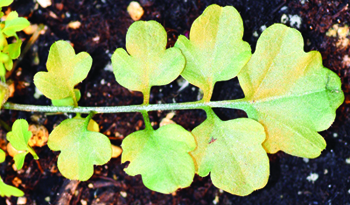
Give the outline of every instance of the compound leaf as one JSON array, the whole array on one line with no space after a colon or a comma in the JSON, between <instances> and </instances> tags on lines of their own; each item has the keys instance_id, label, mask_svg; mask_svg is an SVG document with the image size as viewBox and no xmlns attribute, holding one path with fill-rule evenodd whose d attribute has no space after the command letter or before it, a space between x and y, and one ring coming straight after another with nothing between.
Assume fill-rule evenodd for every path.
<instances>
[{"instance_id":1,"label":"compound leaf","mask_svg":"<svg viewBox=\"0 0 350 205\"><path fill-rule=\"evenodd\" d=\"M12 196L19 197L24 195L24 192L13 186L8 185L4 183L2 179L0 177L0 196L3 197L7 196L8 197Z\"/></svg>"},{"instance_id":2,"label":"compound leaf","mask_svg":"<svg viewBox=\"0 0 350 205\"><path fill-rule=\"evenodd\" d=\"M136 21L129 28L126 37L126 48L128 52L121 48L116 49L112 57L113 71L117 81L123 86L129 89L145 93L149 91L152 86L168 84L179 76L183 69L185 64L185 59L181 52L178 48L172 48L166 49L167 41L167 34L162 25L155 21Z\"/></svg>"},{"instance_id":3,"label":"compound leaf","mask_svg":"<svg viewBox=\"0 0 350 205\"><path fill-rule=\"evenodd\" d=\"M300 33L296 30L280 24L275 24L264 31L258 41L256 50L248 64L241 71L238 76L241 85L245 95L245 99L250 106L246 111L249 117L258 121L264 125L267 134L267 138L263 145L267 152L274 153L280 150L296 156L313 158L319 156L321 151L325 148L326 144L323 138L316 132L327 129L331 125L335 118L335 111L344 100L344 95L341 89L341 82L339 77L329 69L323 67L320 53L316 51L312 51L307 53L303 52L303 39Z\"/></svg>"},{"instance_id":4,"label":"compound leaf","mask_svg":"<svg viewBox=\"0 0 350 205\"><path fill-rule=\"evenodd\" d=\"M76 55L74 50L72 46L67 42L63 41L56 41L51 47L49 53L47 64L47 68L48 72L38 72L34 77L34 83L43 94L47 97L53 100L62 99L70 97L74 99L75 97L74 86L79 83L86 78L92 64L92 59L88 53L82 52Z\"/></svg>"},{"instance_id":5,"label":"compound leaf","mask_svg":"<svg viewBox=\"0 0 350 205\"><path fill-rule=\"evenodd\" d=\"M195 149L196 145L193 137L190 133L180 126L175 124L170 124L161 127L157 130L145 130L137 131L131 134L123 140L122 145L123 150L122 157L122 163L130 161L129 165L125 170L129 175L134 176L138 174L141 174L145 186L152 190L163 193L171 193L177 190L176 189L189 186L192 182L195 172L193 160L189 154L189 152Z\"/></svg>"},{"instance_id":6,"label":"compound leaf","mask_svg":"<svg viewBox=\"0 0 350 205\"><path fill-rule=\"evenodd\" d=\"M243 34L243 22L237 10L231 6L221 7L215 4L206 8L202 15L195 20L191 28L189 41L185 36L179 36L175 46L181 49L186 59L186 65L184 70L181 74L185 79L203 90L205 99L206 95L209 101L215 82L228 80L236 76L242 68L248 61L251 56L251 50L249 44L242 40Z\"/></svg>"},{"instance_id":7,"label":"compound leaf","mask_svg":"<svg viewBox=\"0 0 350 205\"><path fill-rule=\"evenodd\" d=\"M49 148L54 151L61 151L61 152L58 158L58 168L62 174L66 178L84 181L88 180L93 175L94 165L103 165L109 161L112 153L111 144L108 138L104 135L98 132L93 132L86 129L91 118L87 117L88 118L81 118L67 119L60 123L52 132L49 137L48 144Z\"/></svg>"},{"instance_id":8,"label":"compound leaf","mask_svg":"<svg viewBox=\"0 0 350 205\"><path fill-rule=\"evenodd\" d=\"M192 131L198 146L191 154L195 160L196 167L198 175L204 177L211 173L211 180L215 186L229 193L244 196L249 194L253 191L261 188L265 186L268 180L269 174L269 160L265 150L261 145L265 139L265 134L264 127L259 123L251 119L243 118L226 121L222 121L216 116L207 119Z\"/></svg>"}]
</instances>

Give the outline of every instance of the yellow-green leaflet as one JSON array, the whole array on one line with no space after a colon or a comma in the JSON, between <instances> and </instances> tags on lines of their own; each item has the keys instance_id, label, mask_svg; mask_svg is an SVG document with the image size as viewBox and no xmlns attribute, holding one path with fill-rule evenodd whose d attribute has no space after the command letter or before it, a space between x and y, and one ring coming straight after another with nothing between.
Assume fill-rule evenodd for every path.
<instances>
[{"instance_id":1,"label":"yellow-green leaflet","mask_svg":"<svg viewBox=\"0 0 350 205\"><path fill-rule=\"evenodd\" d=\"M76 55L74 49L68 42L64 41L57 41L51 46L48 58L47 64L46 64L48 72L38 72L34 77L34 83L39 90L47 97L53 100L57 100L66 98L70 97L73 98L75 103L77 102L76 95L74 90L74 86L84 80L90 70L92 63L92 59L88 53L82 52Z\"/></svg>"},{"instance_id":2,"label":"yellow-green leaflet","mask_svg":"<svg viewBox=\"0 0 350 205\"><path fill-rule=\"evenodd\" d=\"M24 192L13 186L8 185L4 183L2 179L0 179L0 196L3 197L7 196L8 197L12 196L19 197L24 195Z\"/></svg>"},{"instance_id":3,"label":"yellow-green leaflet","mask_svg":"<svg viewBox=\"0 0 350 205\"><path fill-rule=\"evenodd\" d=\"M0 179L0 196L2 197L6 196L8 197L13 196L20 197L18 196L23 196L24 194L23 192L15 187L5 184L1 178ZM1 149L0 150L0 163L4 162L6 157L6 153Z\"/></svg>"},{"instance_id":4,"label":"yellow-green leaflet","mask_svg":"<svg viewBox=\"0 0 350 205\"><path fill-rule=\"evenodd\" d=\"M2 31L6 36L7 37L16 36L16 32L18 32L22 30L30 25L30 22L26 19L22 17L18 17L18 13L16 11L12 11L8 16L5 21L5 25Z\"/></svg>"},{"instance_id":5,"label":"yellow-green leaflet","mask_svg":"<svg viewBox=\"0 0 350 205\"><path fill-rule=\"evenodd\" d=\"M126 37L126 46L127 52L121 48L116 49L112 57L113 71L118 83L127 88L133 90L148 93L152 86L166 85L176 79L180 74L184 68L185 60L181 52L178 48L172 48L166 49L167 41L167 34L162 25L155 21L137 21L129 27Z\"/></svg>"},{"instance_id":6,"label":"yellow-green leaflet","mask_svg":"<svg viewBox=\"0 0 350 205\"><path fill-rule=\"evenodd\" d=\"M109 161L112 153L111 144L108 138L104 135L102 133L90 131L87 128L91 118L79 118L67 119L60 123L51 133L49 137L48 144L49 148L54 151L61 151L61 152L58 158L58 168L62 175L69 179L74 179L84 181L88 180L93 175L94 165L103 165Z\"/></svg>"},{"instance_id":7,"label":"yellow-green leaflet","mask_svg":"<svg viewBox=\"0 0 350 205\"><path fill-rule=\"evenodd\" d=\"M153 129L149 130L136 131L125 138L122 143L123 152L122 155L122 163L130 161L129 165L125 170L129 175L133 176L141 174L144 185L150 189L163 193L171 193L180 188L188 187L192 183L195 172L193 160L189 154L189 152L195 149L196 145L193 137L190 133L180 126L175 124L168 124L155 131Z\"/></svg>"},{"instance_id":8,"label":"yellow-green leaflet","mask_svg":"<svg viewBox=\"0 0 350 205\"><path fill-rule=\"evenodd\" d=\"M192 84L202 89L204 93L204 100L209 102L214 85L217 81L225 81L235 77L242 68L248 61L251 55L250 45L242 40L243 34L243 22L237 10L231 6L221 7L217 5L211 5L195 20L191 28L189 41L185 36L180 35L174 47L180 48L186 59L186 65L184 70L181 74L184 78Z\"/></svg>"},{"instance_id":9,"label":"yellow-green leaflet","mask_svg":"<svg viewBox=\"0 0 350 205\"><path fill-rule=\"evenodd\" d=\"M215 186L229 193L242 196L250 194L252 192L265 186L268 180L269 174L269 160L266 152L262 146L262 144L265 139L265 134L264 127L259 123L252 119L242 118L226 121L222 121L212 112L207 112L208 118L201 124L195 128L192 132L197 143L197 148L191 154L194 158L198 175L204 177L210 173L211 180Z\"/></svg>"},{"instance_id":10,"label":"yellow-green leaflet","mask_svg":"<svg viewBox=\"0 0 350 205\"><path fill-rule=\"evenodd\" d=\"M14 1L12 0L1 0L0 3L0 7L3 7L8 6Z\"/></svg>"},{"instance_id":11,"label":"yellow-green leaflet","mask_svg":"<svg viewBox=\"0 0 350 205\"><path fill-rule=\"evenodd\" d=\"M316 132L326 130L333 122L335 118L336 110L344 100L344 95L341 89L341 82L339 77L329 69L323 67L320 53L316 51L305 53L303 49L303 39L300 33L296 30L281 24L274 24L263 32L258 41L256 50L249 62L238 75L239 80L245 95L245 99L249 105L249 109L245 110L250 118L257 120L264 125L267 134L267 138L263 145L268 153L274 153L281 150L292 155L311 158L317 157L326 146L324 139Z\"/></svg>"},{"instance_id":12,"label":"yellow-green leaflet","mask_svg":"<svg viewBox=\"0 0 350 205\"><path fill-rule=\"evenodd\" d=\"M0 163L4 162L6 158L6 154L1 148L0 150Z\"/></svg>"}]
</instances>

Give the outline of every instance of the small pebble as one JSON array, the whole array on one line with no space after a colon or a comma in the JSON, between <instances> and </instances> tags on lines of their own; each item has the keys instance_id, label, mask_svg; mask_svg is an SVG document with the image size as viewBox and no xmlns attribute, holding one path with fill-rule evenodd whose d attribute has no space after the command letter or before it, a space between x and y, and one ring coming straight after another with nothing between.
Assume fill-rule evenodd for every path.
<instances>
[{"instance_id":1,"label":"small pebble","mask_svg":"<svg viewBox=\"0 0 350 205\"><path fill-rule=\"evenodd\" d=\"M143 8L141 6L138 2L134 1L131 1L128 7L127 6L127 11L132 19L135 21L139 20L143 16L144 12Z\"/></svg>"},{"instance_id":2,"label":"small pebble","mask_svg":"<svg viewBox=\"0 0 350 205\"><path fill-rule=\"evenodd\" d=\"M17 205L23 205L27 204L27 198L25 197L18 197L17 201Z\"/></svg>"},{"instance_id":3,"label":"small pebble","mask_svg":"<svg viewBox=\"0 0 350 205\"><path fill-rule=\"evenodd\" d=\"M44 197L46 198L44 199L46 202L50 202L50 196L46 196L48 197Z\"/></svg>"},{"instance_id":4,"label":"small pebble","mask_svg":"<svg viewBox=\"0 0 350 205\"><path fill-rule=\"evenodd\" d=\"M77 21L73 21L69 23L68 26L69 28L73 29L77 29L81 26L81 22Z\"/></svg>"},{"instance_id":5,"label":"small pebble","mask_svg":"<svg viewBox=\"0 0 350 205\"><path fill-rule=\"evenodd\" d=\"M52 3L51 0L36 0L39 5L44 8L45 8L49 6L51 6Z\"/></svg>"},{"instance_id":6,"label":"small pebble","mask_svg":"<svg viewBox=\"0 0 350 205\"><path fill-rule=\"evenodd\" d=\"M348 158L345 160L346 164L350 164L350 158Z\"/></svg>"},{"instance_id":7,"label":"small pebble","mask_svg":"<svg viewBox=\"0 0 350 205\"><path fill-rule=\"evenodd\" d=\"M81 199L80 202L82 205L87 205L87 201L86 201L83 199Z\"/></svg>"},{"instance_id":8,"label":"small pebble","mask_svg":"<svg viewBox=\"0 0 350 205\"><path fill-rule=\"evenodd\" d=\"M118 146L112 145L112 156L110 157L115 158L117 158L121 155L122 151L122 149Z\"/></svg>"},{"instance_id":9,"label":"small pebble","mask_svg":"<svg viewBox=\"0 0 350 205\"><path fill-rule=\"evenodd\" d=\"M43 93L36 87L35 86L35 90L34 97L35 99L39 99L41 95L42 97Z\"/></svg>"},{"instance_id":10,"label":"small pebble","mask_svg":"<svg viewBox=\"0 0 350 205\"><path fill-rule=\"evenodd\" d=\"M261 31L263 31L267 28L266 25L262 25L260 28Z\"/></svg>"},{"instance_id":11,"label":"small pebble","mask_svg":"<svg viewBox=\"0 0 350 205\"><path fill-rule=\"evenodd\" d=\"M293 26L294 26L299 29L302 22L302 20L300 16L296 15L289 15L290 25Z\"/></svg>"},{"instance_id":12,"label":"small pebble","mask_svg":"<svg viewBox=\"0 0 350 205\"><path fill-rule=\"evenodd\" d=\"M125 191L121 191L120 194L123 198L126 198L127 197L127 193Z\"/></svg>"},{"instance_id":13,"label":"small pebble","mask_svg":"<svg viewBox=\"0 0 350 205\"><path fill-rule=\"evenodd\" d=\"M308 181L313 183L318 179L319 175L316 173L310 173L310 175L306 178Z\"/></svg>"}]
</instances>

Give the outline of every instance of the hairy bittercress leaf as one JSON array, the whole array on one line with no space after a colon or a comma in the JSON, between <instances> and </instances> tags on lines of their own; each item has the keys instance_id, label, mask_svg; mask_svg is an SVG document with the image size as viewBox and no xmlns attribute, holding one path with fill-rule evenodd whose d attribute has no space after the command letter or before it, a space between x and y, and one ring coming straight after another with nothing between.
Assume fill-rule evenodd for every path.
<instances>
[{"instance_id":1,"label":"hairy bittercress leaf","mask_svg":"<svg viewBox=\"0 0 350 205\"><path fill-rule=\"evenodd\" d=\"M12 131L7 133L7 139L15 149L19 151L19 153L14 156L14 159L17 170L22 169L24 163L25 157L28 153L31 153L36 160L39 159L35 152L28 144L29 139L31 138L32 134L29 130L29 126L27 121L23 119L19 119L14 122L14 123L12 127Z\"/></svg>"},{"instance_id":2,"label":"hairy bittercress leaf","mask_svg":"<svg viewBox=\"0 0 350 205\"><path fill-rule=\"evenodd\" d=\"M61 151L61 152L58 158L58 168L62 174L66 178L84 181L88 180L93 175L94 165L102 165L106 163L110 160L112 152L111 148L111 144L108 138L104 135L98 132L89 131L87 128L91 118L90 116L86 118L79 118L67 119L60 123L51 133L49 137L48 144L49 148L54 151Z\"/></svg>"},{"instance_id":3,"label":"hairy bittercress leaf","mask_svg":"<svg viewBox=\"0 0 350 205\"><path fill-rule=\"evenodd\" d=\"M226 81L236 76L244 65L247 63L251 55L250 45L242 40L243 34L243 23L239 13L235 8L231 6L221 7L217 5L211 5L205 9L202 15L197 18L192 25L189 40L184 36L180 35L174 47L180 48L186 58L186 66L184 70L181 74L184 78L192 84L202 89L204 93L203 101L210 101L211 95L213 91L214 85L217 81Z\"/></svg>"},{"instance_id":4,"label":"hairy bittercress leaf","mask_svg":"<svg viewBox=\"0 0 350 205\"><path fill-rule=\"evenodd\" d=\"M265 134L264 127L259 123L252 119L242 118L226 121L222 121L216 116L214 112L207 110L207 119L201 124L195 128L192 132L197 143L197 148L191 154L194 158L198 175L204 177L211 173L210 177L214 185L219 188L230 193L242 196L250 194L254 190L259 189L265 186L268 180L269 174L269 160L266 152L261 145L265 139Z\"/></svg>"},{"instance_id":5,"label":"hairy bittercress leaf","mask_svg":"<svg viewBox=\"0 0 350 205\"><path fill-rule=\"evenodd\" d=\"M180 188L188 187L192 183L195 172L194 164L189 152L195 149L196 145L193 137L190 133L180 126L175 124L168 124L155 131L152 129L147 129L135 132L126 137L123 141L122 145L123 151L122 158L122 162L130 161L129 165L125 170L129 175L134 176L138 174L141 174L145 186L153 190L163 193L171 193Z\"/></svg>"},{"instance_id":6,"label":"hairy bittercress leaf","mask_svg":"<svg viewBox=\"0 0 350 205\"><path fill-rule=\"evenodd\" d=\"M249 105L246 111L249 117L258 121L265 126L267 138L263 145L268 153L274 153L281 150L292 155L303 157L313 158L317 157L326 146L324 139L317 131L322 131L329 128L335 118L335 111L344 100L344 95L341 89L341 82L338 76L328 69L323 67L320 53L316 51L305 53L303 49L303 39L300 33L296 30L281 24L275 24L264 31L258 41L256 50L249 62L242 70L238 76L241 85L245 95L245 99Z\"/></svg>"},{"instance_id":7,"label":"hairy bittercress leaf","mask_svg":"<svg viewBox=\"0 0 350 205\"><path fill-rule=\"evenodd\" d=\"M72 46L67 42L63 41L57 41L51 46L48 58L47 64L47 68L48 72L38 72L34 77L34 83L38 88L44 95L52 100L56 100L67 99L71 98L74 106L77 106L78 98L77 94L74 88L75 85L79 83L86 78L92 64L92 59L88 53L82 52L76 55L74 50ZM63 105L69 106L71 102L67 102L69 103ZM52 102L57 104L57 101Z\"/></svg>"},{"instance_id":8,"label":"hairy bittercress leaf","mask_svg":"<svg viewBox=\"0 0 350 205\"><path fill-rule=\"evenodd\" d=\"M172 48L166 49L167 41L167 34L162 25L155 21L137 21L129 27L126 37L126 48L128 52L121 48L116 49L112 57L113 72L118 83L129 89L142 92L147 103L148 101L150 89L153 86L165 85L176 79L180 74L184 68L185 60L181 52L178 48Z\"/></svg>"}]
</instances>

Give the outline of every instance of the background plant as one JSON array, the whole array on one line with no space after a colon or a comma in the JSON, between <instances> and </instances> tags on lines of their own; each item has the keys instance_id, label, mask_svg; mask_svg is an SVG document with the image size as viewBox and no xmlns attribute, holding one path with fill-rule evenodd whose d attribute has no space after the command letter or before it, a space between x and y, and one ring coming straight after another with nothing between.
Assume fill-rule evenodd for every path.
<instances>
[{"instance_id":1,"label":"background plant","mask_svg":"<svg viewBox=\"0 0 350 205\"><path fill-rule=\"evenodd\" d=\"M6 17L5 21L0 21L0 80L1 78L0 86L0 106L7 101L9 94L9 88L6 83L6 77L5 79L6 70L8 71L12 70L13 66L13 60L19 57L21 52L21 48L22 42L16 33L22 30L30 25L29 21L22 17L18 17L18 13L15 11L11 11ZM28 141L32 134L28 130L28 123L24 120L19 120L13 124L15 131L8 133L7 138L18 151L20 151L14 158L17 169L21 169L23 166L25 155L29 152L33 154L35 159L38 159L38 157L33 149L28 145ZM7 185L0 178L0 196L22 196L24 193L20 190L14 187ZM0 3L0 18L2 18L5 14L1 11L3 7L9 6L14 0L2 0ZM4 162L6 155L3 150L0 151L1 157L0 163ZM11 41L14 36L15 41Z\"/></svg>"},{"instance_id":2,"label":"background plant","mask_svg":"<svg viewBox=\"0 0 350 205\"><path fill-rule=\"evenodd\" d=\"M127 171L131 175L141 174L147 187L165 193L170 193L180 187L190 186L195 171L201 176L211 175L214 185L234 194L245 195L265 185L268 178L268 159L265 150L272 153L281 150L297 156L316 157L325 146L317 132L328 128L335 118L335 110L343 100L339 77L322 66L318 52L305 54L302 48L303 42L301 36L296 30L278 24L266 29L258 42L257 48L250 60L250 47L241 40L243 33L242 21L234 7L221 7L214 5L207 8L204 12L194 23L188 40L184 37L180 37L174 48L165 50L166 38L164 29L157 22L136 22L130 28L127 35L127 50L130 55L118 48L112 58L116 80L127 88L141 91L144 95L144 105L112 108L82 108L77 106L78 98L74 90L75 83L85 78L88 71L84 66L83 72L76 71L88 58L80 58L74 55L65 56L65 52L74 54L66 43L58 42L53 45L51 55L53 60L48 62L48 73L38 73L34 78L36 86L49 90L45 95L54 100L72 99L73 105L68 103L71 107L42 108L51 112L64 111L83 113L96 112L141 111L145 121L145 130L136 132L127 137L122 144L124 151L121 161L131 161ZM203 89L204 97L201 101L181 104L163 105L149 105L149 91L151 86L167 84L176 78L180 73L191 83ZM200 108L206 111L208 119L192 131L193 139L191 134L179 126L167 125L156 130L151 127L147 112L151 110L178 109L193 109ZM215 82L229 79L238 75L245 95L245 99L210 102L212 92ZM60 160L58 166L62 173L67 176L75 170L64 169L71 164L88 163L87 168L78 165L77 172L72 178L86 180L93 164L101 164L95 159L75 158L79 161ZM50 137L57 132L65 137L73 137L73 146L84 144L85 140L83 136L87 129L87 122L92 114L75 124L84 126L71 128L67 126L59 131L53 131ZM250 119L236 119L223 122L212 111L212 107L224 107L241 109L247 112ZM53 140L51 144L49 138L49 146L62 151L61 155L65 156L63 149L70 145L67 141ZM58 92L51 88L55 83L51 78L58 79ZM66 65L61 73L55 70L55 65ZM269 42L276 38L280 44L275 47ZM82 152L70 154L81 156L88 147L83 146ZM17 109L21 106L9 105L5 107ZM284 77L293 73L293 77L288 80ZM260 68L256 66L257 62L263 62ZM167 73L164 68L173 68ZM315 116L322 119L312 121ZM285 35L276 36L280 32Z\"/></svg>"}]
</instances>

